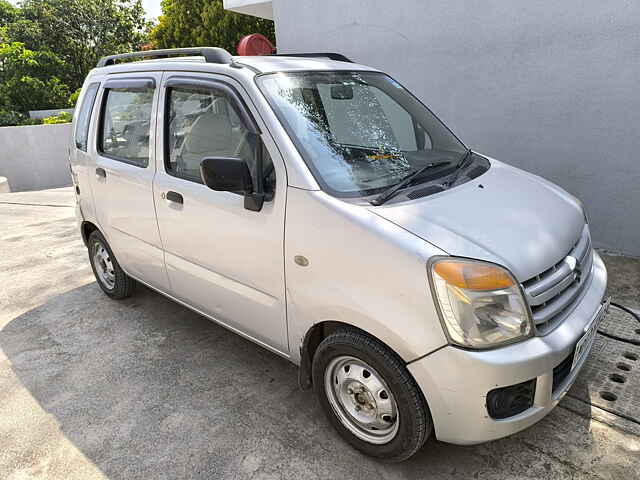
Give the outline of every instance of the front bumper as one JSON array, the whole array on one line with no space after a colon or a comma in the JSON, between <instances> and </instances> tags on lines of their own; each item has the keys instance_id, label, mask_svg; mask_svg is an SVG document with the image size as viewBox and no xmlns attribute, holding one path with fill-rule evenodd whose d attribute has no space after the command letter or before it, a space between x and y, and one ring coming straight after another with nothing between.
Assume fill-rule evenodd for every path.
<instances>
[{"instance_id":1,"label":"front bumper","mask_svg":"<svg viewBox=\"0 0 640 480\"><path fill-rule=\"evenodd\" d=\"M528 427L540 420L552 410L572 385L586 359L586 354L559 386L553 389L553 369L569 356L598 310L604 297L607 281L607 273L603 261L595 251L590 282L581 301L563 322L549 334L532 338L523 342L488 351L468 351L449 345L407 366L423 391L432 415L436 437L442 441L458 444L474 444L505 437ZM486 405L486 396L490 390L520 383L536 378L536 388L533 406L521 413L508 418L497 420L490 417Z\"/></svg>"}]
</instances>

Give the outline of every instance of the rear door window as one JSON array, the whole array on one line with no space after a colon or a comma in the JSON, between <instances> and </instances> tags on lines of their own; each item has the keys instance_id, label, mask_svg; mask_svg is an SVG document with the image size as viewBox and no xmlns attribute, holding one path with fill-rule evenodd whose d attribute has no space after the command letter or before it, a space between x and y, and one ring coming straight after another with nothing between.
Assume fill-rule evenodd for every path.
<instances>
[{"instance_id":1,"label":"rear door window","mask_svg":"<svg viewBox=\"0 0 640 480\"><path fill-rule=\"evenodd\" d=\"M76 117L75 143L77 148L85 152L87 152L89 127L91 119L91 115L100 83L93 83L88 86Z\"/></svg>"},{"instance_id":2,"label":"rear door window","mask_svg":"<svg viewBox=\"0 0 640 480\"><path fill-rule=\"evenodd\" d=\"M102 114L98 146L100 153L110 158L142 167L147 167L149 159L149 143L154 92L154 87L137 87L106 88L103 103Z\"/></svg>"}]
</instances>

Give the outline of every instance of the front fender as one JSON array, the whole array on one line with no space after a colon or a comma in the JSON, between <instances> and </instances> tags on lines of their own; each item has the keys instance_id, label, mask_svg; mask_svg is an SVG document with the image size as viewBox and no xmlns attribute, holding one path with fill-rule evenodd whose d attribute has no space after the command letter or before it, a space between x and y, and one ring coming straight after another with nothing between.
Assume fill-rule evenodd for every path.
<instances>
[{"instance_id":1,"label":"front fender","mask_svg":"<svg viewBox=\"0 0 640 480\"><path fill-rule=\"evenodd\" d=\"M363 330L386 344L407 363L447 343L432 297L427 276L426 263L431 256L445 253L434 246L371 212L365 207L340 201L321 192L290 188L287 197L287 221L285 239L285 268L287 287L287 311L291 357L294 362L300 364L301 358L300 348L312 326L328 321L344 323ZM309 262L303 267L294 261L295 256L304 256Z\"/></svg>"}]
</instances>

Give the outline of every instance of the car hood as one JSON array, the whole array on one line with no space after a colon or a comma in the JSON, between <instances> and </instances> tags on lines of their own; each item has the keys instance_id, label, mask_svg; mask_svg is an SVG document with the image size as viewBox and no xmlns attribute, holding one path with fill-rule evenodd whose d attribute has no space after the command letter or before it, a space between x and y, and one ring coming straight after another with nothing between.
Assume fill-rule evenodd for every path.
<instances>
[{"instance_id":1,"label":"car hood","mask_svg":"<svg viewBox=\"0 0 640 480\"><path fill-rule=\"evenodd\" d=\"M485 174L460 186L417 200L402 202L371 208L372 212L392 222L452 255L490 261L507 267L520 282L533 277L552 266L568 254L579 238L585 223L581 205L577 199L553 184L541 178L491 159L491 167Z\"/></svg>"}]
</instances>

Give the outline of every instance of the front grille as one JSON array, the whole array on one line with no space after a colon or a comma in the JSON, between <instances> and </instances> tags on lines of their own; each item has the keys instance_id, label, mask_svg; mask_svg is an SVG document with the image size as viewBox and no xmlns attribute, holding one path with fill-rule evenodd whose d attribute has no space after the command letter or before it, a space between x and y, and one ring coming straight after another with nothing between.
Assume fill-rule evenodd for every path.
<instances>
[{"instance_id":1,"label":"front grille","mask_svg":"<svg viewBox=\"0 0 640 480\"><path fill-rule=\"evenodd\" d=\"M550 268L523 283L525 295L531 309L535 326L538 333L543 335L549 332L562 321L579 301L586 286L591 272L593 261L593 251L588 226L585 225L580 237L568 255Z\"/></svg>"},{"instance_id":2,"label":"front grille","mask_svg":"<svg viewBox=\"0 0 640 480\"><path fill-rule=\"evenodd\" d=\"M563 384L567 377L569 376L573 362L574 356L573 350L562 362L553 369L553 384L552 391L555 393L559 387Z\"/></svg>"}]
</instances>

